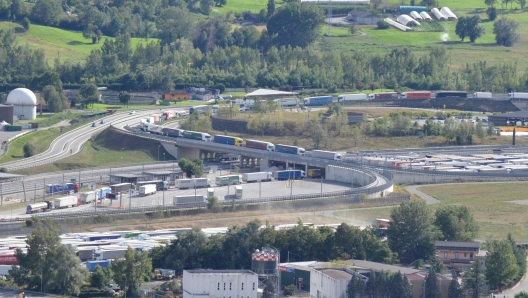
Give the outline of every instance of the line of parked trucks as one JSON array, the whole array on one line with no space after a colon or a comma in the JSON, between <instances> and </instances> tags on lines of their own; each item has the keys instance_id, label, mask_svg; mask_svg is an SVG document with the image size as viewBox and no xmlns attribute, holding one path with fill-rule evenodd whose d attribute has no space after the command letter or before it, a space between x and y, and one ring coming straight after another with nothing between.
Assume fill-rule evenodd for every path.
<instances>
[{"instance_id":1,"label":"line of parked trucks","mask_svg":"<svg viewBox=\"0 0 528 298\"><path fill-rule=\"evenodd\" d=\"M481 92L469 93L465 91L441 91L434 93L430 91L410 91L401 93L395 92L383 92L367 94L346 94L338 96L338 102L341 103L351 101L383 100L419 99L446 98L465 99L469 98L480 99L489 99L493 98L493 94L490 92ZM512 92L508 94L509 99L528 99L528 93Z\"/></svg>"}]
</instances>

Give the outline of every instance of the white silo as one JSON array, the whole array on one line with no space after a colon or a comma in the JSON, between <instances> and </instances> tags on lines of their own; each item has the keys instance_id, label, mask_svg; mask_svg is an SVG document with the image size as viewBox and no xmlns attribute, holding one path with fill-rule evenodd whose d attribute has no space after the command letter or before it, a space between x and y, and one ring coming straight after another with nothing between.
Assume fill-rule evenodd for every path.
<instances>
[{"instance_id":1,"label":"white silo","mask_svg":"<svg viewBox=\"0 0 528 298\"><path fill-rule=\"evenodd\" d=\"M7 104L11 104L14 106L14 110L13 114L20 120L36 120L36 110L37 100L35 94L31 90L24 88L18 88L13 90L8 94L6 102Z\"/></svg>"}]
</instances>

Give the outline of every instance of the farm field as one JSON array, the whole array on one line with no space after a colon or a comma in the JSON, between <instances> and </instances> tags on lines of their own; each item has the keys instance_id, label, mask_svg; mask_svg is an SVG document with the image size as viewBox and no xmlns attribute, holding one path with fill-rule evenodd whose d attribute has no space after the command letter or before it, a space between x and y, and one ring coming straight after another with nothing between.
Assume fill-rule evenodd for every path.
<instances>
[{"instance_id":1,"label":"farm field","mask_svg":"<svg viewBox=\"0 0 528 298\"><path fill-rule=\"evenodd\" d=\"M25 32L19 24L5 21L0 23L0 29L5 30L14 29L17 34L17 40L20 45L28 45L33 48L39 48L43 50L49 63L52 64L54 60L59 54L61 61L84 61L92 49L98 49L104 44L104 38L111 38L106 36L97 44L92 44L91 41L82 37L82 32L70 31L57 28L31 24L29 31ZM131 41L134 48L140 43L146 43L157 39L148 40L137 38L132 38Z\"/></svg>"}]
</instances>

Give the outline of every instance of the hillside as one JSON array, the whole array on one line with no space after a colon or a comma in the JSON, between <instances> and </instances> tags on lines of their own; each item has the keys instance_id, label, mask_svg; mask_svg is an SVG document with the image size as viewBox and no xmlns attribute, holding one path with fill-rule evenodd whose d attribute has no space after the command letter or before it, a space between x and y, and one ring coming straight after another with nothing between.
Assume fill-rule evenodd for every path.
<instances>
[{"instance_id":1,"label":"hillside","mask_svg":"<svg viewBox=\"0 0 528 298\"><path fill-rule=\"evenodd\" d=\"M59 54L61 61L84 61L92 49L100 48L105 40L101 40L98 44L92 44L90 40L83 38L81 32L70 31L57 28L32 24L27 32L17 23L2 21L0 24L0 30L7 30L14 29L17 34L17 42L21 45L28 45L34 49L38 48L44 50L48 63L53 64L53 61ZM132 44L134 48L140 43L145 43L149 41L139 38L131 38ZM113 38L111 37L102 37L105 38Z\"/></svg>"}]
</instances>

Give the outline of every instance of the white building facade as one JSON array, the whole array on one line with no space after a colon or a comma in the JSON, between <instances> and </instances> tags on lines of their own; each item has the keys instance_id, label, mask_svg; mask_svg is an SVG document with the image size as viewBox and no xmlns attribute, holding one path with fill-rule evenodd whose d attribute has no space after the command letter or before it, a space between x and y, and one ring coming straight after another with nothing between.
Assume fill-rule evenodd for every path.
<instances>
[{"instance_id":1,"label":"white building facade","mask_svg":"<svg viewBox=\"0 0 528 298\"><path fill-rule=\"evenodd\" d=\"M250 270L201 270L184 270L183 275L183 298L257 298L258 280L258 275Z\"/></svg>"},{"instance_id":2,"label":"white building facade","mask_svg":"<svg viewBox=\"0 0 528 298\"><path fill-rule=\"evenodd\" d=\"M310 272L310 298L347 298L346 293L348 284L352 278L351 274L343 270L339 269L318 269L312 268Z\"/></svg>"}]
</instances>

